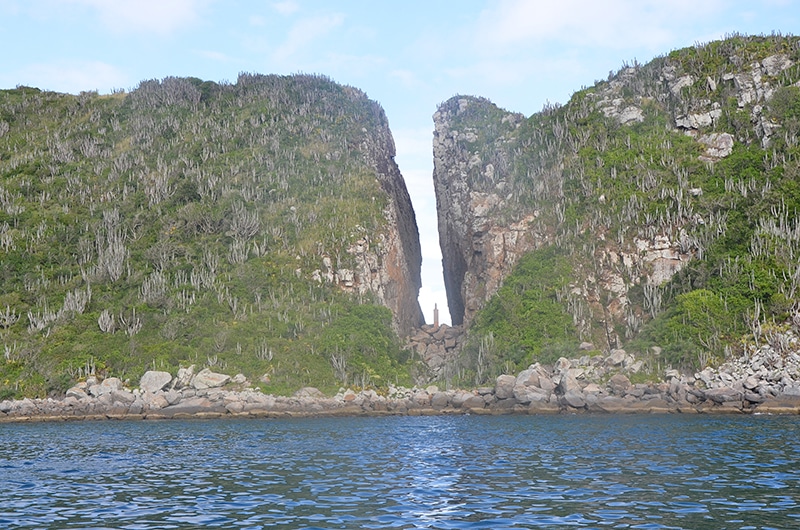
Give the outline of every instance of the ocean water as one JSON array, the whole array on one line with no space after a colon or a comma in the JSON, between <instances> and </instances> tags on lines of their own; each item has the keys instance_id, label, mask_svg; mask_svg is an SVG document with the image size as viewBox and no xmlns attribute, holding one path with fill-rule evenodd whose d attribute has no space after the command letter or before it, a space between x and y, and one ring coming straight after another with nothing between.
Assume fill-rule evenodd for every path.
<instances>
[{"instance_id":1,"label":"ocean water","mask_svg":"<svg viewBox=\"0 0 800 530\"><path fill-rule=\"evenodd\" d=\"M127 529L201 528L442 528L671 528L706 529L800 528L800 418L793 416L561 416L335 418L331 419L52 423L48 424L0 424L0 528L104 528Z\"/></svg>"}]
</instances>

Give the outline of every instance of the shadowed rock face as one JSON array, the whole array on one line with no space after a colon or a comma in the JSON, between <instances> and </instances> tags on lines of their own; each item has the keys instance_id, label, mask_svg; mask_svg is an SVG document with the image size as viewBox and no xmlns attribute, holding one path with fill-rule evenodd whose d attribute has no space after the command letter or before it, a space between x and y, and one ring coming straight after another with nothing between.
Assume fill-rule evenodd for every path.
<instances>
[{"instance_id":1,"label":"shadowed rock face","mask_svg":"<svg viewBox=\"0 0 800 530\"><path fill-rule=\"evenodd\" d=\"M416 328L424 324L424 318L417 299L421 283L421 253L419 233L414 212L405 182L394 159L396 151L393 139L383 110L375 103L375 112L379 114L380 128L364 140L364 151L368 163L375 168L382 188L390 198L389 207L385 214L391 228L384 244L384 254L377 261L380 265L380 276L369 290L377 294L380 300L392 310L398 331L402 335L408 335ZM376 269L365 262L362 265L362 276L367 277Z\"/></svg>"},{"instance_id":2,"label":"shadowed rock face","mask_svg":"<svg viewBox=\"0 0 800 530\"><path fill-rule=\"evenodd\" d=\"M496 290L522 253L535 247L537 235L530 229L532 215L508 224L496 214L504 205L506 183L504 177L513 159L505 147L505 134L512 132L523 119L522 115L503 111L484 98L456 97L442 105L434 116L434 184L437 202L438 220L445 286L453 325L468 325L476 312Z\"/></svg>"}]
</instances>

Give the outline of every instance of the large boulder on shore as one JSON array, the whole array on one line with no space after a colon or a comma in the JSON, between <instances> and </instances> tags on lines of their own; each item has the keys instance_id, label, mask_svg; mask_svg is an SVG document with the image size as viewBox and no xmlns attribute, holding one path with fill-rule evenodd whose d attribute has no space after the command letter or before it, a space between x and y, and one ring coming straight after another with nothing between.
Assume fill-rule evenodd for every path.
<instances>
[{"instance_id":1,"label":"large boulder on shore","mask_svg":"<svg viewBox=\"0 0 800 530\"><path fill-rule=\"evenodd\" d=\"M143 374L140 380L139 386L142 391L151 393L155 393L162 390L172 381L172 377L170 373L162 371L148 371Z\"/></svg>"},{"instance_id":2,"label":"large boulder on shore","mask_svg":"<svg viewBox=\"0 0 800 530\"><path fill-rule=\"evenodd\" d=\"M179 390L190 386L192 380L194 376L195 365L191 365L188 367L183 367L179 368L178 372L173 384L173 388Z\"/></svg>"},{"instance_id":3,"label":"large boulder on shore","mask_svg":"<svg viewBox=\"0 0 800 530\"><path fill-rule=\"evenodd\" d=\"M96 398L106 394L109 394L114 391L118 391L123 389L123 384L121 380L115 377L111 377L103 380L102 382L93 384L88 386L88 393Z\"/></svg>"},{"instance_id":4,"label":"large boulder on shore","mask_svg":"<svg viewBox=\"0 0 800 530\"><path fill-rule=\"evenodd\" d=\"M577 409L581 409L586 407L586 403L584 394L579 390L570 390L565 393L561 399L563 404L572 408Z\"/></svg>"},{"instance_id":5,"label":"large boulder on shore","mask_svg":"<svg viewBox=\"0 0 800 530\"><path fill-rule=\"evenodd\" d=\"M499 400L508 399L513 397L514 389L517 379L515 376L509 375L501 375L497 377L494 392L495 397Z\"/></svg>"},{"instance_id":6,"label":"large boulder on shore","mask_svg":"<svg viewBox=\"0 0 800 530\"><path fill-rule=\"evenodd\" d=\"M630 380L625 375L621 374L616 374L612 376L608 382L608 388L610 389L611 393L617 396L624 396L631 390L632 384Z\"/></svg>"},{"instance_id":7,"label":"large boulder on shore","mask_svg":"<svg viewBox=\"0 0 800 530\"><path fill-rule=\"evenodd\" d=\"M743 392L727 387L722 387L720 388L712 389L704 391L705 398L719 404L730 402L735 402L743 400Z\"/></svg>"},{"instance_id":8,"label":"large boulder on shore","mask_svg":"<svg viewBox=\"0 0 800 530\"><path fill-rule=\"evenodd\" d=\"M570 368L561 372L561 377L557 388L560 393L564 395L569 393L578 394L582 393L582 387L578 379L578 377L583 375L583 371L579 369Z\"/></svg>"},{"instance_id":9,"label":"large boulder on shore","mask_svg":"<svg viewBox=\"0 0 800 530\"><path fill-rule=\"evenodd\" d=\"M210 369L206 368L197 373L192 380L191 386L197 390L205 390L211 388L217 388L225 385L230 379L229 375L212 372Z\"/></svg>"},{"instance_id":10,"label":"large boulder on shore","mask_svg":"<svg viewBox=\"0 0 800 530\"><path fill-rule=\"evenodd\" d=\"M325 398L325 395L318 389L314 387L304 387L294 392L293 397L299 398L320 399Z\"/></svg>"},{"instance_id":11,"label":"large boulder on shore","mask_svg":"<svg viewBox=\"0 0 800 530\"><path fill-rule=\"evenodd\" d=\"M550 392L547 392L538 387L517 385L514 389L514 397L517 402L521 404L527 404L536 401L545 401L549 398Z\"/></svg>"}]
</instances>

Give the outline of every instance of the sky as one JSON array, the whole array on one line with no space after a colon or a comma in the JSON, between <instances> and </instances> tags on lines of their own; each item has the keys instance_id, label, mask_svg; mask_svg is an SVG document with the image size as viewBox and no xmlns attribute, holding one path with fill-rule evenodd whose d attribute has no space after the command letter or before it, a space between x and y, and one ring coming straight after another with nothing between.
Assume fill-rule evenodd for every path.
<instances>
[{"instance_id":1,"label":"sky","mask_svg":"<svg viewBox=\"0 0 800 530\"><path fill-rule=\"evenodd\" d=\"M433 305L438 304L441 322L450 322L443 283L432 178L432 117L439 104L456 95L479 95L510 111L531 115L548 103L565 103L573 93L634 61L645 63L672 50L720 39L729 34L797 34L800 29L800 0L370 0L0 0L0 89L24 85L62 92L132 90L140 81L171 76L193 76L206 80L235 82L240 72L271 74L315 73L360 89L384 108L396 143L398 163L414 203L423 251L423 284L419 301L428 322L433 322Z\"/></svg>"}]
</instances>

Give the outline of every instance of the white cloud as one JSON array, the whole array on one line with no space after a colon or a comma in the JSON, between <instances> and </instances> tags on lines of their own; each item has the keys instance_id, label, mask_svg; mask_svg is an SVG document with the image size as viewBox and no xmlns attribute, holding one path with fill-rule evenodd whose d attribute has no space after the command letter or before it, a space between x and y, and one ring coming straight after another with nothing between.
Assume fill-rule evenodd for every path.
<instances>
[{"instance_id":1,"label":"white cloud","mask_svg":"<svg viewBox=\"0 0 800 530\"><path fill-rule=\"evenodd\" d=\"M420 80L416 73L410 70L404 69L397 69L390 72L389 76L400 81L401 84L407 88L423 88L427 85L421 80Z\"/></svg>"},{"instance_id":2,"label":"white cloud","mask_svg":"<svg viewBox=\"0 0 800 530\"><path fill-rule=\"evenodd\" d=\"M276 2L272 4L272 8L279 13L283 15L289 15L293 14L299 10L300 8L299 4L296 1L290 0L280 2Z\"/></svg>"},{"instance_id":3,"label":"white cloud","mask_svg":"<svg viewBox=\"0 0 800 530\"><path fill-rule=\"evenodd\" d=\"M3 13L4 15L11 16L18 15L21 11L19 4L13 0L8 0L0 2L0 13Z\"/></svg>"},{"instance_id":4,"label":"white cloud","mask_svg":"<svg viewBox=\"0 0 800 530\"><path fill-rule=\"evenodd\" d=\"M332 14L303 19L294 24L289 31L286 39L280 47L273 54L275 60L282 61L289 60L295 55L306 48L317 39L324 36L343 23L345 17L340 14Z\"/></svg>"},{"instance_id":5,"label":"white cloud","mask_svg":"<svg viewBox=\"0 0 800 530\"><path fill-rule=\"evenodd\" d=\"M65 0L70 3L82 5L95 9L102 23L110 30L116 33L131 33L138 32L155 33L165 35L196 24L200 20L202 9L208 4L208 0Z\"/></svg>"},{"instance_id":6,"label":"white cloud","mask_svg":"<svg viewBox=\"0 0 800 530\"><path fill-rule=\"evenodd\" d=\"M259 15L252 15L248 17L248 22L250 26L258 27L262 27L266 25L267 21L265 18Z\"/></svg>"},{"instance_id":7,"label":"white cloud","mask_svg":"<svg viewBox=\"0 0 800 530\"><path fill-rule=\"evenodd\" d=\"M196 53L200 56L210 60L225 63L238 62L238 60L224 53L211 50L197 50Z\"/></svg>"},{"instance_id":8,"label":"white cloud","mask_svg":"<svg viewBox=\"0 0 800 530\"><path fill-rule=\"evenodd\" d=\"M428 163L432 155L433 124L429 127L411 128L392 128L392 133L395 143L398 158L416 157ZM429 172L425 177L430 182L431 176ZM417 177L418 173L413 176ZM408 180L408 175L405 179Z\"/></svg>"},{"instance_id":9,"label":"white cloud","mask_svg":"<svg viewBox=\"0 0 800 530\"><path fill-rule=\"evenodd\" d=\"M98 61L65 61L54 63L41 63L31 64L17 71L6 74L0 80L6 80L3 84L7 86L26 85L48 90L75 94L84 91L97 90L102 93L107 93L116 88L127 88L131 83L130 78L114 66Z\"/></svg>"},{"instance_id":10,"label":"white cloud","mask_svg":"<svg viewBox=\"0 0 800 530\"><path fill-rule=\"evenodd\" d=\"M534 44L548 41L604 47L613 49L627 47L633 43L652 49L661 49L674 39L673 28L681 28L680 20L689 20L719 11L724 4L719 0L708 0L701 2L694 0L609 0L602 2L591 0L562 0L558 2L532 2L525 0L507 0L492 5L490 9L484 10L479 19L479 44L492 50L501 49L509 50L519 45Z\"/></svg>"}]
</instances>

